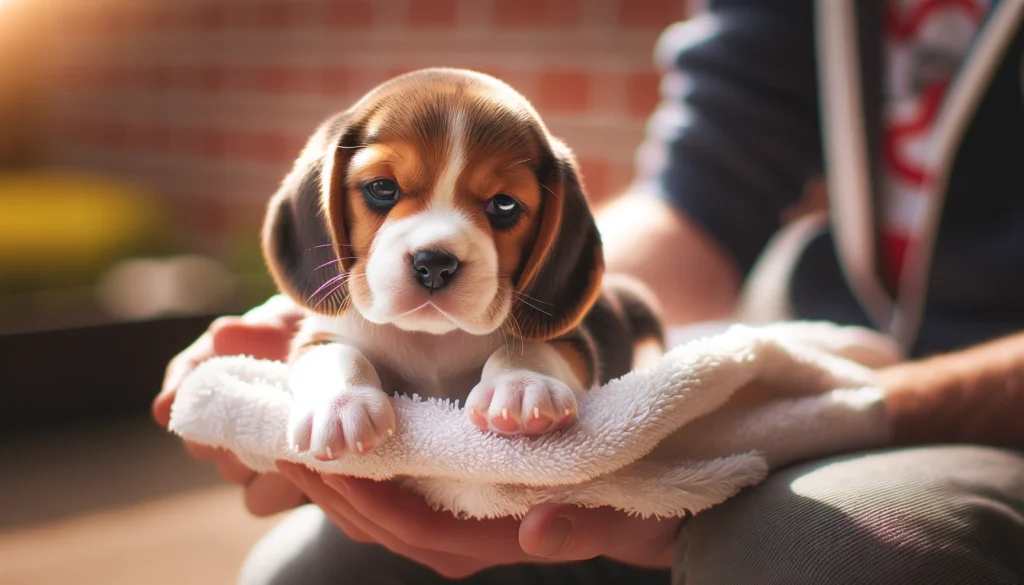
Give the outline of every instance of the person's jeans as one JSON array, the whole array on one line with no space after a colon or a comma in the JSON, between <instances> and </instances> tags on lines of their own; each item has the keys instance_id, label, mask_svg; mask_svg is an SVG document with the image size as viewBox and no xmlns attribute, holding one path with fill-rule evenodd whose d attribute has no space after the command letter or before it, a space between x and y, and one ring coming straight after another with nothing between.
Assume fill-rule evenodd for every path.
<instances>
[{"instance_id":1,"label":"person's jeans","mask_svg":"<svg viewBox=\"0 0 1024 585\"><path fill-rule=\"evenodd\" d=\"M683 525L672 572L642 570L601 558L562 565L519 565L490 569L458 582L477 584L685 584L689 585L768 584L1024 584L1024 453L968 446L936 446L859 454L802 464L775 472L761 484L712 509L698 514ZM440 584L449 582L427 569L377 546L352 543L312 505L295 512L252 549L240 575L240 585Z\"/></svg>"}]
</instances>

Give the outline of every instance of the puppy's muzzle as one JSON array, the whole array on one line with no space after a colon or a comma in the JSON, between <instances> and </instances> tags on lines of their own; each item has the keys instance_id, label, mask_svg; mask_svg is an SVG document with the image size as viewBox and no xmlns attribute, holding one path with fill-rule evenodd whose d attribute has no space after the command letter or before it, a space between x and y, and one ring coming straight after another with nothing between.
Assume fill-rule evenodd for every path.
<instances>
[{"instance_id":1,"label":"puppy's muzzle","mask_svg":"<svg viewBox=\"0 0 1024 585\"><path fill-rule=\"evenodd\" d=\"M454 254L441 250L423 250L415 253L412 258L412 263L415 273L414 278L423 286L432 292L444 288L454 279L459 267L459 260Z\"/></svg>"}]
</instances>

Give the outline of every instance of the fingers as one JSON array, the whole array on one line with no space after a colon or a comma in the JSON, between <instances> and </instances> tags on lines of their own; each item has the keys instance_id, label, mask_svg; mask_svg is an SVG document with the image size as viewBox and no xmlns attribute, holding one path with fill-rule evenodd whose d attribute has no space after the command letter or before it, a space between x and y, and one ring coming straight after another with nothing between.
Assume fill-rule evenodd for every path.
<instances>
[{"instance_id":1,"label":"fingers","mask_svg":"<svg viewBox=\"0 0 1024 585\"><path fill-rule=\"evenodd\" d=\"M152 414L157 423L166 428L169 423L171 405L174 399L174 395L186 375L190 372L202 361L214 355L212 336L208 330L187 348L172 359L168 365L165 374L164 383L160 392L153 402L152 409Z\"/></svg>"},{"instance_id":2,"label":"fingers","mask_svg":"<svg viewBox=\"0 0 1024 585\"><path fill-rule=\"evenodd\" d=\"M284 295L275 295L262 305L256 307L240 317L229 316L219 318L213 321L207 331L188 347L171 360L166 370L162 389L152 404L152 414L157 423L164 427L169 424L170 411L176 391L186 376L200 363L216 355L252 355L264 359L282 359L287 355L289 341L293 336L303 316L300 308Z\"/></svg>"},{"instance_id":3,"label":"fingers","mask_svg":"<svg viewBox=\"0 0 1024 585\"><path fill-rule=\"evenodd\" d=\"M225 454L225 451L221 449L188 441L184 441L185 448L188 453L195 458L204 461L213 461Z\"/></svg>"},{"instance_id":4,"label":"fingers","mask_svg":"<svg viewBox=\"0 0 1024 585\"><path fill-rule=\"evenodd\" d=\"M217 470L224 479L232 483L243 485L247 484L256 476L255 472L244 465L234 456L229 453L223 453L216 461Z\"/></svg>"},{"instance_id":5,"label":"fingers","mask_svg":"<svg viewBox=\"0 0 1024 585\"><path fill-rule=\"evenodd\" d=\"M630 516L610 508L589 509L553 504L542 504L529 511L520 525L519 542L523 550L534 555L563 562L589 559L598 556L611 556L633 564L655 567L668 567L671 563L675 537L680 525L679 519L645 519Z\"/></svg>"},{"instance_id":6,"label":"fingers","mask_svg":"<svg viewBox=\"0 0 1024 585\"><path fill-rule=\"evenodd\" d=\"M365 513L372 511L373 523L403 542L416 544L430 542L430 550L505 563L533 560L521 550L518 540L518 523L512 518L481 521L459 519L450 513L433 510L421 496L394 484L340 476L324 476L325 483L345 494L345 498L355 510Z\"/></svg>"},{"instance_id":7,"label":"fingers","mask_svg":"<svg viewBox=\"0 0 1024 585\"><path fill-rule=\"evenodd\" d=\"M353 539L368 538L395 553L427 566L447 578L461 578L472 574L488 566L486 562L463 555L453 554L426 549L403 541L377 524L376 509L372 510L374 520L370 521L366 516L356 511L356 503L347 501L348 489L338 482L332 487L317 474L301 466L288 463L280 463L279 467L284 475L295 481L310 498L315 503L323 509L325 514ZM423 542L430 542L435 535L427 535ZM337 490L345 490L345 496ZM360 508L365 514L366 508Z\"/></svg>"},{"instance_id":8,"label":"fingers","mask_svg":"<svg viewBox=\"0 0 1024 585\"><path fill-rule=\"evenodd\" d=\"M297 330L303 316L303 311L297 304L285 295L279 294L271 297L264 303L246 312L241 318L246 323L275 325L283 329Z\"/></svg>"},{"instance_id":9,"label":"fingers","mask_svg":"<svg viewBox=\"0 0 1024 585\"><path fill-rule=\"evenodd\" d=\"M297 464L279 463L278 465L281 475L303 492L310 501L320 507L323 511L349 538L358 542L378 542L369 535L355 526L338 508L343 504L336 499L340 499L339 495L319 480L315 474Z\"/></svg>"},{"instance_id":10,"label":"fingers","mask_svg":"<svg viewBox=\"0 0 1024 585\"><path fill-rule=\"evenodd\" d=\"M269 516L295 508L305 503L305 497L301 490L289 479L278 473L254 475L247 485L244 494L245 506L252 515L259 517Z\"/></svg>"},{"instance_id":11,"label":"fingers","mask_svg":"<svg viewBox=\"0 0 1024 585\"><path fill-rule=\"evenodd\" d=\"M294 331L274 323L249 323L240 318L224 318L217 321L210 329L212 340L212 355L250 355L258 359L282 360L286 358Z\"/></svg>"}]
</instances>

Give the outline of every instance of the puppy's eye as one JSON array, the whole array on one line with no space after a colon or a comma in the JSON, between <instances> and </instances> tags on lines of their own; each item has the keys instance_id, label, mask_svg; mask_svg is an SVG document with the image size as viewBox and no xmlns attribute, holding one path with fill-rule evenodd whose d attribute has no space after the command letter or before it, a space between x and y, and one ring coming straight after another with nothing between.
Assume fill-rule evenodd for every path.
<instances>
[{"instance_id":1,"label":"puppy's eye","mask_svg":"<svg viewBox=\"0 0 1024 585\"><path fill-rule=\"evenodd\" d=\"M396 200L398 196L398 186L396 182L390 179L377 179L366 184L363 188L365 194L374 199L384 202L392 202Z\"/></svg>"},{"instance_id":2,"label":"puppy's eye","mask_svg":"<svg viewBox=\"0 0 1024 585\"><path fill-rule=\"evenodd\" d=\"M516 223L523 211L521 204L512 197L506 194L499 194L489 199L485 210L492 224L497 227L510 228Z\"/></svg>"}]
</instances>

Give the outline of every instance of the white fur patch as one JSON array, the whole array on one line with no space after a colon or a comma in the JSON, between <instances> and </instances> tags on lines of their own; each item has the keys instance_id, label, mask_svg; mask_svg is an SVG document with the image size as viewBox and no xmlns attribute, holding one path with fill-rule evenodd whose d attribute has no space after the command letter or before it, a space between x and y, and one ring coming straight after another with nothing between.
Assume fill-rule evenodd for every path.
<instances>
[{"instance_id":1,"label":"white fur patch","mask_svg":"<svg viewBox=\"0 0 1024 585\"><path fill-rule=\"evenodd\" d=\"M466 125L465 114L460 111L455 111L450 119L448 152L447 163L435 187L432 199L432 207L439 209L454 209L455 203L457 181L463 170L466 163L465 150L465 131Z\"/></svg>"},{"instance_id":2,"label":"white fur patch","mask_svg":"<svg viewBox=\"0 0 1024 585\"><path fill-rule=\"evenodd\" d=\"M366 267L366 278L373 299L369 307L357 307L368 321L379 324L391 323L405 329L439 334L461 328L476 335L488 332L494 327L482 328L483 323L491 321L487 311L497 293L498 256L491 237L476 226L462 213L454 209L429 209L397 221L387 222L379 229L372 245ZM411 266L411 256L417 252L428 249L442 249L456 256L460 263L459 271L454 281L447 287L429 296L419 283ZM429 304L445 316L428 311L417 313Z\"/></svg>"}]
</instances>

